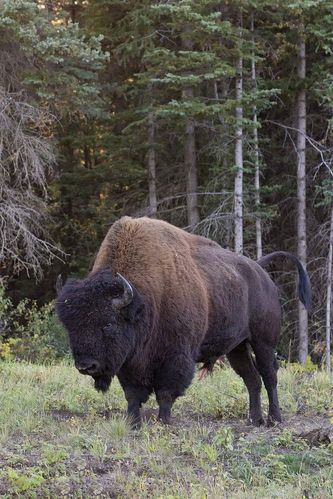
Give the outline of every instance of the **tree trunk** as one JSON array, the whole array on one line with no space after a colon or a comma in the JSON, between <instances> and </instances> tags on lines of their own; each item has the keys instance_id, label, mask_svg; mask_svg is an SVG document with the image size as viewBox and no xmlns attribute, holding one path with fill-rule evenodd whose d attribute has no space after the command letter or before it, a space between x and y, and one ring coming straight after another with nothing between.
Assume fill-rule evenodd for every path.
<instances>
[{"instance_id":1,"label":"tree trunk","mask_svg":"<svg viewBox=\"0 0 333 499\"><path fill-rule=\"evenodd\" d=\"M331 216L329 238L328 266L327 279L327 286L326 309L326 369L328 374L332 373L331 372L331 335L332 301L332 297L333 271L332 267L333 263L333 202L331 208ZM333 109L331 106L331 119L333 116ZM331 9L331 16L333 16L333 9ZM331 68L331 76L333 76L333 72Z\"/></svg>"},{"instance_id":2,"label":"tree trunk","mask_svg":"<svg viewBox=\"0 0 333 499\"><path fill-rule=\"evenodd\" d=\"M332 295L332 275L333 253L333 206L332 204L331 213L331 217L329 239L328 267L327 282L327 287L326 310L326 369L328 374L332 373L331 372L331 347L330 349L331 341L331 317Z\"/></svg>"},{"instance_id":3,"label":"tree trunk","mask_svg":"<svg viewBox=\"0 0 333 499\"><path fill-rule=\"evenodd\" d=\"M241 254L243 253L243 131L242 127L243 111L242 105L243 87L243 79L242 75L243 67L243 61L241 51L238 57L236 68L236 119L236 130L235 153L235 163L236 173L235 177L234 198L235 233L235 249L236 253ZM240 51L242 46L241 40L242 34L242 14L240 14L239 46Z\"/></svg>"},{"instance_id":4,"label":"tree trunk","mask_svg":"<svg viewBox=\"0 0 333 499\"><path fill-rule=\"evenodd\" d=\"M187 222L189 227L193 229L200 219L198 205L198 183L197 176L196 157L195 134L195 123L193 118L188 118L186 122L185 129L184 161L186 176L186 192L187 214ZM191 51L193 48L193 43L190 37L190 33L188 28L184 28L183 49ZM183 98L187 100L193 99L194 95L194 91L192 87L186 87L183 92Z\"/></svg>"},{"instance_id":5,"label":"tree trunk","mask_svg":"<svg viewBox=\"0 0 333 499\"><path fill-rule=\"evenodd\" d=\"M303 84L301 89L298 94L297 101L297 199L298 203L297 224L298 246L298 256L304 265L306 265L307 248L306 229L306 92ZM299 362L303 364L306 360L308 353L308 318L307 313L303 305L299 301ZM297 70L299 81L304 83L306 75L306 46L304 36L304 26L300 26L299 57Z\"/></svg>"},{"instance_id":6,"label":"tree trunk","mask_svg":"<svg viewBox=\"0 0 333 499\"><path fill-rule=\"evenodd\" d=\"M259 150L258 127L257 111L257 107L254 103L252 110L253 114L253 133L254 155L255 177L255 197L256 219L256 254L258 260L262 257L262 232L261 219L259 214L260 210L260 171ZM257 89L256 68L255 54L253 49L251 64L251 71L252 87L254 93ZM254 34L254 15L252 11L251 18L251 28L253 48L255 43Z\"/></svg>"},{"instance_id":7,"label":"tree trunk","mask_svg":"<svg viewBox=\"0 0 333 499\"><path fill-rule=\"evenodd\" d=\"M149 216L155 218L157 213L157 205L156 182L156 158L154 142L155 142L155 123L154 116L151 111L148 116L148 144L149 146L147 159L148 175L149 199Z\"/></svg>"}]
</instances>

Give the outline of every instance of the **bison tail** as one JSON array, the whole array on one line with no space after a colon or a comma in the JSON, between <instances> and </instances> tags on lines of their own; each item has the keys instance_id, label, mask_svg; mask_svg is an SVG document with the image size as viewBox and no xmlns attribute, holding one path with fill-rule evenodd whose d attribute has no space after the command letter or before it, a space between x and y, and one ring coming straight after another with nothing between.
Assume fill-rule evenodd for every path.
<instances>
[{"instance_id":1,"label":"bison tail","mask_svg":"<svg viewBox=\"0 0 333 499\"><path fill-rule=\"evenodd\" d=\"M273 259L277 257L284 257L289 259L297 266L299 278L298 286L299 298L309 313L311 311L312 303L312 294L310 280L308 274L303 265L301 261L294 255L288 252L281 251L277 251L269 254L259 259L257 262L261 267L265 268L271 261Z\"/></svg>"}]
</instances>

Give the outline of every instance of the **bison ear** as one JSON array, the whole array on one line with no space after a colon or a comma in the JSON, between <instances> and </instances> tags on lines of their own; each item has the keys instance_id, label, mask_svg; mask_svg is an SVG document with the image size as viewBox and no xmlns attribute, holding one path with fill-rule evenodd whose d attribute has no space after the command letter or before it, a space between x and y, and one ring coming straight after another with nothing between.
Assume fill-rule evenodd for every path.
<instances>
[{"instance_id":1,"label":"bison ear","mask_svg":"<svg viewBox=\"0 0 333 499\"><path fill-rule=\"evenodd\" d=\"M127 321L131 323L135 323L136 321L140 320L141 317L145 307L144 302L140 295L136 292L134 297L133 300L129 306L124 308L120 310L120 312L123 318Z\"/></svg>"},{"instance_id":2,"label":"bison ear","mask_svg":"<svg viewBox=\"0 0 333 499\"><path fill-rule=\"evenodd\" d=\"M56 289L56 293L58 296L64 284L63 279L61 274L59 274L56 280L55 289Z\"/></svg>"}]
</instances>

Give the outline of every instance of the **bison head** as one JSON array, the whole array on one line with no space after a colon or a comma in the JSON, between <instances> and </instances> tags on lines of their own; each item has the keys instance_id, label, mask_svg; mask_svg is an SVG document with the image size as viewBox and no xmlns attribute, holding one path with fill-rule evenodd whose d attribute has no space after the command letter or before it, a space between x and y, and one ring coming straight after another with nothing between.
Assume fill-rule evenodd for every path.
<instances>
[{"instance_id":1,"label":"bison head","mask_svg":"<svg viewBox=\"0 0 333 499\"><path fill-rule=\"evenodd\" d=\"M68 332L76 368L83 374L93 376L96 390L106 391L109 387L113 376L118 373L123 364L128 360L135 350L136 336L135 332L137 320L143 308L143 300L134 287L123 277L119 274L114 275L110 270L101 270L82 280L69 279L64 286L60 289L56 303L57 314Z\"/></svg>"}]
</instances>

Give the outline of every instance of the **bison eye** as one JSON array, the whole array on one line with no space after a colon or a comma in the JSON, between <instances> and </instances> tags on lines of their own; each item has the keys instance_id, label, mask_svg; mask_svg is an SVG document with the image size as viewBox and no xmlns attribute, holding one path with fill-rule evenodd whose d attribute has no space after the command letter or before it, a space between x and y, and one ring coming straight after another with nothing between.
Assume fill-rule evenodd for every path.
<instances>
[{"instance_id":1,"label":"bison eye","mask_svg":"<svg viewBox=\"0 0 333 499\"><path fill-rule=\"evenodd\" d=\"M117 324L116 321L111 321L102 328L104 334L111 335L109 334L114 333L117 328Z\"/></svg>"}]
</instances>

